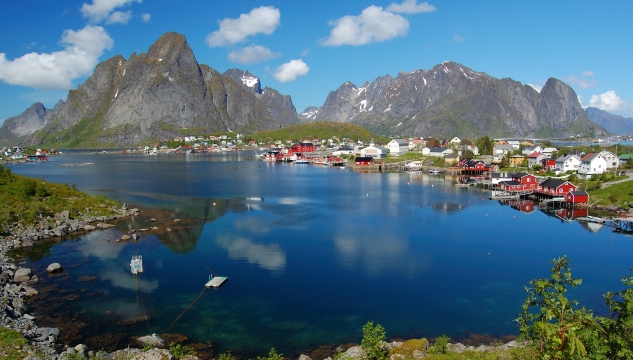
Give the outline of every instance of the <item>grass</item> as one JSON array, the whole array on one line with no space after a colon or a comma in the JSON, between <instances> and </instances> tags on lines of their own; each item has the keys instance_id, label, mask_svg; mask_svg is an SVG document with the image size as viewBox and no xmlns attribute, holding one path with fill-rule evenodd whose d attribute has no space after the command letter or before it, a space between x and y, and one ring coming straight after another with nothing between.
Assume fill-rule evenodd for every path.
<instances>
[{"instance_id":1,"label":"grass","mask_svg":"<svg viewBox=\"0 0 633 360\"><path fill-rule=\"evenodd\" d=\"M98 216L112 215L112 207L119 204L114 201L110 200L103 196L92 196L77 190L75 185L56 184L11 173L10 169L0 165L0 201L5 205L0 208L0 224L6 231L6 226L18 222L27 225L35 223L39 219L45 218L68 209L71 218L79 218L83 215Z\"/></svg>"},{"instance_id":2,"label":"grass","mask_svg":"<svg viewBox=\"0 0 633 360\"><path fill-rule=\"evenodd\" d=\"M0 358L4 359L13 360L23 359L27 355L21 351L22 347L28 343L27 339L19 333L15 331L1 327L0 328Z\"/></svg>"},{"instance_id":3,"label":"grass","mask_svg":"<svg viewBox=\"0 0 633 360\"><path fill-rule=\"evenodd\" d=\"M253 139L257 141L264 141L266 142L278 140L284 141L291 140L295 142L302 141L307 138L309 139L318 138L322 140L331 138L334 136L341 138L347 137L355 141L360 140L368 144L373 138L377 142L389 142L381 137L358 125L348 123L330 122L315 122L313 123L293 125L280 129L257 132L246 136L247 139Z\"/></svg>"}]
</instances>

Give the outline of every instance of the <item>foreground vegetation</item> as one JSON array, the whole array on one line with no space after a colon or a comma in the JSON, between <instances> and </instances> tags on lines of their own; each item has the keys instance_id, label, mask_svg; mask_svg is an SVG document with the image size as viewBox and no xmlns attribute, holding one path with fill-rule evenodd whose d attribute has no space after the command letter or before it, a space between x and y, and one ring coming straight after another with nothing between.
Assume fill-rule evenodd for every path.
<instances>
[{"instance_id":1,"label":"foreground vegetation","mask_svg":"<svg viewBox=\"0 0 633 360\"><path fill-rule=\"evenodd\" d=\"M114 201L110 200L103 196L91 196L76 189L76 185L56 184L15 174L7 167L0 165L0 201L3 205L0 209L0 223L2 232L6 231L6 226L20 221L23 225L32 224L39 220L67 210L72 218L82 215L101 216L112 214L112 207L118 204Z\"/></svg>"}]
</instances>

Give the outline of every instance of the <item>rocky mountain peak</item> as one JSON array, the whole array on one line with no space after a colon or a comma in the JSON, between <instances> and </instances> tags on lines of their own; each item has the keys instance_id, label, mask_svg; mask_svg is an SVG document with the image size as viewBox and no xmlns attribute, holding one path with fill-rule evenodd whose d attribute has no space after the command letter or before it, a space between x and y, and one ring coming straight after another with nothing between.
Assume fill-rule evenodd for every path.
<instances>
[{"instance_id":1,"label":"rocky mountain peak","mask_svg":"<svg viewBox=\"0 0 633 360\"><path fill-rule=\"evenodd\" d=\"M236 68L233 68L226 71L224 75L229 77L239 84L240 84L248 90L256 94L262 94L260 78L253 75L250 72L241 70Z\"/></svg>"}]
</instances>

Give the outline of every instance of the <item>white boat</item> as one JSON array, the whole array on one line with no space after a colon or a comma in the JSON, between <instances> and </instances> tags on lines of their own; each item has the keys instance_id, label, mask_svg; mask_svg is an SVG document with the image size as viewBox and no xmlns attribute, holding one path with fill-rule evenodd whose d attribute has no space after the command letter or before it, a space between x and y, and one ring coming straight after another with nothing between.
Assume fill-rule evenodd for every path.
<instances>
[{"instance_id":1,"label":"white boat","mask_svg":"<svg viewBox=\"0 0 633 360\"><path fill-rule=\"evenodd\" d=\"M442 173L441 172L441 170L435 169L431 169L430 168L429 173L434 175Z\"/></svg>"},{"instance_id":2,"label":"white boat","mask_svg":"<svg viewBox=\"0 0 633 360\"><path fill-rule=\"evenodd\" d=\"M132 274L136 275L143 272L142 257L141 255L134 255L136 256L132 256L132 259L130 264L131 272Z\"/></svg>"}]
</instances>

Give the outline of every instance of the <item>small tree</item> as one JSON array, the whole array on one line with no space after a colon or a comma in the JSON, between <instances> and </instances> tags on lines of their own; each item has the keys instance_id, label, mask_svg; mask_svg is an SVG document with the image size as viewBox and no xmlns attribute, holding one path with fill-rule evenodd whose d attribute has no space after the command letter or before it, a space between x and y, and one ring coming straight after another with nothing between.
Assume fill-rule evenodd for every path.
<instances>
[{"instance_id":1,"label":"small tree","mask_svg":"<svg viewBox=\"0 0 633 360\"><path fill-rule=\"evenodd\" d=\"M361 342L361 346L364 350L369 360L383 360L386 358L387 354L383 347L383 344L386 338L386 334L384 328L378 324L374 326L371 320L364 325L362 330L363 334L363 338Z\"/></svg>"}]
</instances>

